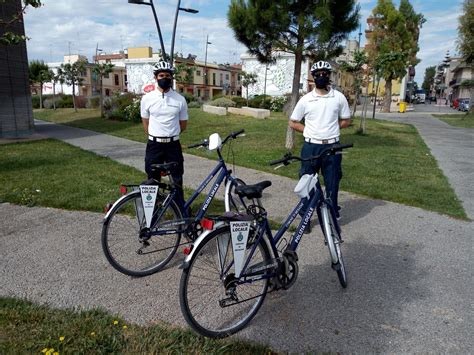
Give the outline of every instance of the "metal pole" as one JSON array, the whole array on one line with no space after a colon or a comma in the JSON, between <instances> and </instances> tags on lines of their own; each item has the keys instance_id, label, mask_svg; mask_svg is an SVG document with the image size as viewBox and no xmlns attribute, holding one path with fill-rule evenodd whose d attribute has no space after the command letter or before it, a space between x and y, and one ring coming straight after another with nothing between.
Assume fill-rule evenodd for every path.
<instances>
[{"instance_id":1,"label":"metal pole","mask_svg":"<svg viewBox=\"0 0 474 355\"><path fill-rule=\"evenodd\" d=\"M268 68L266 63L265 68L265 72L264 87L264 99L265 101L266 91L267 75L267 72Z\"/></svg>"},{"instance_id":2,"label":"metal pole","mask_svg":"<svg viewBox=\"0 0 474 355\"><path fill-rule=\"evenodd\" d=\"M204 71L204 97L207 98L207 82L208 84L207 75L207 51L209 42L208 41L208 34L206 37L205 58Z\"/></svg>"},{"instance_id":3,"label":"metal pole","mask_svg":"<svg viewBox=\"0 0 474 355\"><path fill-rule=\"evenodd\" d=\"M178 0L176 10L173 29L172 35L171 46L171 50L170 57L171 55L170 61L171 65L173 64L174 50L175 39L177 23L178 15L179 13L181 0Z\"/></svg>"},{"instance_id":4,"label":"metal pole","mask_svg":"<svg viewBox=\"0 0 474 355\"><path fill-rule=\"evenodd\" d=\"M150 0L150 6L151 6L158 32L159 36L162 53L162 56L163 60L166 60L166 54L163 39L158 19L153 2L153 0Z\"/></svg>"}]
</instances>

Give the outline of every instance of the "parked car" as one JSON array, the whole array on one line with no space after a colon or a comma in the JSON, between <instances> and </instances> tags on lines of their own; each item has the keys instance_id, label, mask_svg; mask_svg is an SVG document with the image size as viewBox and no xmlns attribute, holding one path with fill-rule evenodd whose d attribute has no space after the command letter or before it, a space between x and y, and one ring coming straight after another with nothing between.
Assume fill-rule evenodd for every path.
<instances>
[{"instance_id":1,"label":"parked car","mask_svg":"<svg viewBox=\"0 0 474 355\"><path fill-rule=\"evenodd\" d=\"M458 109L459 111L468 112L470 107L470 99L460 99L459 102Z\"/></svg>"}]
</instances>

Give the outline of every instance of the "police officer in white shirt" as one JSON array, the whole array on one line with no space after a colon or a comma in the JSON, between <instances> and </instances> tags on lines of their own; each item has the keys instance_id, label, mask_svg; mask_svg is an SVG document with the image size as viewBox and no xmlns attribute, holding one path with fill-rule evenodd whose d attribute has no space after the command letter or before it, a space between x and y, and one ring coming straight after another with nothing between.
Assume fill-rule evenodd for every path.
<instances>
[{"instance_id":1,"label":"police officer in white shirt","mask_svg":"<svg viewBox=\"0 0 474 355\"><path fill-rule=\"evenodd\" d=\"M304 144L301 153L302 158L318 155L325 149L339 142L340 128L347 128L351 122L351 117L348 103L344 95L330 86L330 75L332 68L328 62L318 61L310 68L315 84L315 88L299 100L289 120L289 126L299 132L303 132ZM326 187L326 195L331 198L337 217L339 218L338 194L339 182L342 177L341 155L331 155L312 162L302 162L300 176L321 171L323 175ZM304 118L304 124L300 122Z\"/></svg>"},{"instance_id":2,"label":"police officer in white shirt","mask_svg":"<svg viewBox=\"0 0 474 355\"><path fill-rule=\"evenodd\" d=\"M186 99L172 89L174 68L168 62L162 61L154 64L154 76L157 81L157 90L152 91L144 95L141 101L141 114L144 130L148 138L146 149L145 162L145 170L149 178L160 178L156 176L152 176L151 165L170 162L178 162L178 168L171 174L174 182L180 187L177 199L178 206L184 207L184 200L182 188L184 168L183 163L184 162L181 146L179 139L179 134L185 130L187 126L188 115Z\"/></svg>"}]
</instances>

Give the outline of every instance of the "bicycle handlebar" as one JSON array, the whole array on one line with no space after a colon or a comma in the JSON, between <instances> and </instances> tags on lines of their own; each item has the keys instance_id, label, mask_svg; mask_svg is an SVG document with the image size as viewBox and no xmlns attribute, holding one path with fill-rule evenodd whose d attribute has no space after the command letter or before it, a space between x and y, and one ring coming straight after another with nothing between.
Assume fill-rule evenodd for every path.
<instances>
[{"instance_id":1,"label":"bicycle handlebar","mask_svg":"<svg viewBox=\"0 0 474 355\"><path fill-rule=\"evenodd\" d=\"M325 155L332 155L344 149L353 147L353 146L352 142L351 144L340 144L332 146L327 148L322 152L318 155L307 158L303 158L296 156L294 156L289 153L286 154L283 158L276 160L270 162L270 165L279 165L277 164L289 165L293 160L302 161L309 161L318 159Z\"/></svg>"},{"instance_id":2,"label":"bicycle handlebar","mask_svg":"<svg viewBox=\"0 0 474 355\"><path fill-rule=\"evenodd\" d=\"M222 145L224 145L230 138L235 139L240 135L246 131L243 129L241 129L241 130L233 132L232 132L222 141ZM187 148L195 148L203 146L204 147L208 146L209 142L208 139L204 139L202 142L188 145Z\"/></svg>"}]
</instances>

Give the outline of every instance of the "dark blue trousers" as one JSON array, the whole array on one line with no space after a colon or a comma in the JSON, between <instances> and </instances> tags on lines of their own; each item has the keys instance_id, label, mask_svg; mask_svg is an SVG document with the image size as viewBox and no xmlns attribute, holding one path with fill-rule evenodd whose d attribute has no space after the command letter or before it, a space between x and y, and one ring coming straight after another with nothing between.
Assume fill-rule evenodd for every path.
<instances>
[{"instance_id":1,"label":"dark blue trousers","mask_svg":"<svg viewBox=\"0 0 474 355\"><path fill-rule=\"evenodd\" d=\"M162 143L148 140L145 157L145 170L149 179L154 178L160 181L161 176L155 176L151 170L151 164L159 164L173 162L178 162L178 167L171 175L173 182L178 186L178 193L176 197L176 202L182 210L184 207L183 183L184 165L184 161L181 146L179 140L167 143Z\"/></svg>"},{"instance_id":2,"label":"dark blue trousers","mask_svg":"<svg viewBox=\"0 0 474 355\"><path fill-rule=\"evenodd\" d=\"M338 154L336 155L330 155L311 162L302 162L300 172L300 177L305 174L312 174L321 172L324 178L326 197L330 198L336 213L338 210L338 199L339 183L342 176L342 169L341 165L342 159L342 155ZM304 142L301 153L301 158L308 158L312 156L318 155L325 149L336 144L316 144Z\"/></svg>"}]
</instances>

